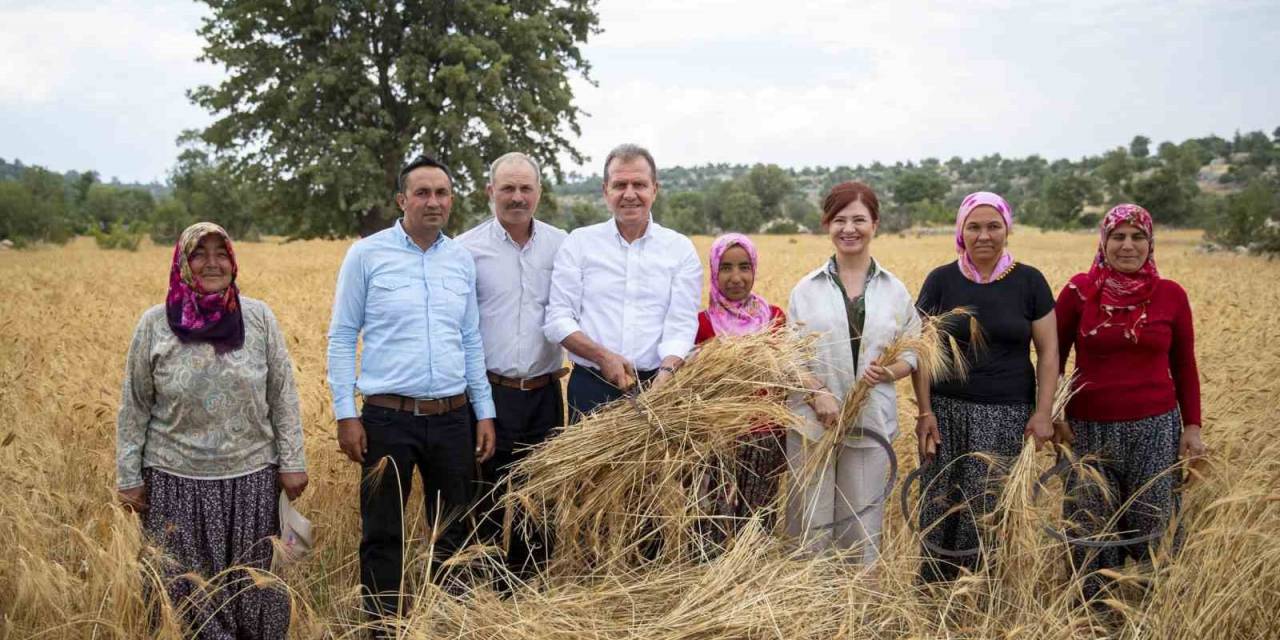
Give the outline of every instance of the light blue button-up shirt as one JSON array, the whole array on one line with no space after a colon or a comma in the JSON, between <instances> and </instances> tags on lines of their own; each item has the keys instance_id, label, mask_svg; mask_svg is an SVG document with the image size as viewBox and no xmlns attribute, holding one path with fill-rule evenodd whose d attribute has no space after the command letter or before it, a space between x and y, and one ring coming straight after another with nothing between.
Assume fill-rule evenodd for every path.
<instances>
[{"instance_id":1,"label":"light blue button-up shirt","mask_svg":"<svg viewBox=\"0 0 1280 640\"><path fill-rule=\"evenodd\" d=\"M495 412L485 366L476 294L476 271L470 252L444 234L425 252L410 239L398 219L392 227L360 240L349 249L339 272L328 338L328 379L336 419L358 417L354 395L396 394L416 398L444 398L466 392L478 419L494 418ZM358 335L363 334L360 375L356 377L356 347Z\"/></svg>"}]
</instances>

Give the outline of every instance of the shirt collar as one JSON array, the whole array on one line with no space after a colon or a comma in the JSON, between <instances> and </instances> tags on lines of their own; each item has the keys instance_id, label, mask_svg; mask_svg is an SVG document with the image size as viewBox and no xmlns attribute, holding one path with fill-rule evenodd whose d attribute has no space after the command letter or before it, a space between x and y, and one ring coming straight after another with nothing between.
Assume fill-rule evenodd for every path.
<instances>
[{"instance_id":1,"label":"shirt collar","mask_svg":"<svg viewBox=\"0 0 1280 640\"><path fill-rule=\"evenodd\" d=\"M653 237L654 228L658 224L654 221L651 210L648 215L648 221L643 235L639 238L635 242ZM621 233L618 227L616 218L611 218L609 222L614 235L624 246L628 243Z\"/></svg>"},{"instance_id":2,"label":"shirt collar","mask_svg":"<svg viewBox=\"0 0 1280 640\"><path fill-rule=\"evenodd\" d=\"M500 222L495 214L491 221L491 231L492 237L498 240L510 242L514 245L516 244L509 234L505 227ZM538 232L538 222L535 217L530 223L531 228L529 241L526 244L526 246L533 242Z\"/></svg>"},{"instance_id":3,"label":"shirt collar","mask_svg":"<svg viewBox=\"0 0 1280 640\"><path fill-rule=\"evenodd\" d=\"M394 234L398 237L401 244L407 247L422 251L414 241L403 228L402 223L402 218L397 218L393 226ZM442 246L451 241L448 235L441 229L437 239L428 250L429 251Z\"/></svg>"},{"instance_id":4,"label":"shirt collar","mask_svg":"<svg viewBox=\"0 0 1280 640\"><path fill-rule=\"evenodd\" d=\"M836 256L832 255L829 260L826 266L825 273L832 278L839 278L838 267L836 260ZM877 261L872 256L871 264L866 277L867 282L880 275L882 271Z\"/></svg>"}]
</instances>

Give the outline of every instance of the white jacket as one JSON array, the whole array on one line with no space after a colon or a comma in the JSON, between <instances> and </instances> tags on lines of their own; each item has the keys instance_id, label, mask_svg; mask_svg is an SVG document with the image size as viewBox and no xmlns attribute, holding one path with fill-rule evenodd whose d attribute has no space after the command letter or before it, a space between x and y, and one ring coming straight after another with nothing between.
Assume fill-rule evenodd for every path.
<instances>
[{"instance_id":1,"label":"white jacket","mask_svg":"<svg viewBox=\"0 0 1280 640\"><path fill-rule=\"evenodd\" d=\"M871 361L878 357L889 343L901 335L919 333L921 324L912 299L901 280L880 267L867 283L864 295L866 312L856 371L852 370L849 327L843 294L824 264L801 279L791 291L788 313L789 322L800 332L817 334L815 359L810 363L810 370L840 402ZM872 430L892 441L898 431L896 391L893 383L883 383L875 386L860 421L862 428ZM819 440L824 430L802 394L793 394L790 400L793 410L806 421L800 433L810 439ZM866 438L847 440L846 447L877 447L876 442ZM902 358L914 370L917 365L915 352L907 352Z\"/></svg>"}]
</instances>

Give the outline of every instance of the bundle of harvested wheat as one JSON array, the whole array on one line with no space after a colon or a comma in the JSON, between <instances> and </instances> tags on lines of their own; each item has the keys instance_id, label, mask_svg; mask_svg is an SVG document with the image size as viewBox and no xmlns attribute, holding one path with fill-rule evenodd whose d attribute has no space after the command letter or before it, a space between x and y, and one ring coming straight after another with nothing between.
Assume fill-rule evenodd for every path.
<instances>
[{"instance_id":1,"label":"bundle of harvested wheat","mask_svg":"<svg viewBox=\"0 0 1280 640\"><path fill-rule=\"evenodd\" d=\"M718 339L709 343L666 384L610 404L563 431L514 467L505 504L520 513L516 526L545 527L555 535L555 572L572 572L619 562L628 565L659 557L670 560L698 551L698 529L707 524L703 503L716 470L731 466L739 438L765 423L786 427L796 419L781 400L800 385L803 364L810 351L809 343L782 329L750 336Z\"/></svg>"},{"instance_id":2,"label":"bundle of harvested wheat","mask_svg":"<svg viewBox=\"0 0 1280 640\"><path fill-rule=\"evenodd\" d=\"M914 354L917 369L930 380L938 380L963 377L968 369L963 350L947 327L959 322L968 321L973 348L980 349L983 343L981 328L969 308L960 307L936 316L922 315L919 330L904 333L888 344L877 359L882 363L892 363L909 354ZM861 377L848 391L842 403L837 426L824 431L822 438L813 443L805 464L798 474L797 482L802 485L812 482L824 473L847 439L860 437L859 419L869 400L874 385Z\"/></svg>"}]
</instances>

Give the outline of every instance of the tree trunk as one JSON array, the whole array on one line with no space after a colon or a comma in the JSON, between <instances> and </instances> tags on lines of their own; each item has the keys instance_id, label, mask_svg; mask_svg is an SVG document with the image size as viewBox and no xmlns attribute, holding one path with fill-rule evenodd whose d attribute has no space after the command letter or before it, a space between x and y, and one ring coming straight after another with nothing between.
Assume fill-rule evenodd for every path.
<instances>
[{"instance_id":1,"label":"tree trunk","mask_svg":"<svg viewBox=\"0 0 1280 640\"><path fill-rule=\"evenodd\" d=\"M391 226L394 220L394 216L388 216L382 205L374 205L359 214L357 225L360 237L366 237Z\"/></svg>"}]
</instances>

